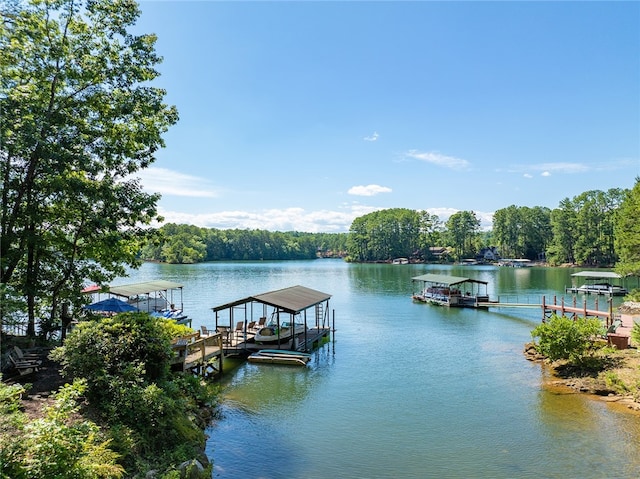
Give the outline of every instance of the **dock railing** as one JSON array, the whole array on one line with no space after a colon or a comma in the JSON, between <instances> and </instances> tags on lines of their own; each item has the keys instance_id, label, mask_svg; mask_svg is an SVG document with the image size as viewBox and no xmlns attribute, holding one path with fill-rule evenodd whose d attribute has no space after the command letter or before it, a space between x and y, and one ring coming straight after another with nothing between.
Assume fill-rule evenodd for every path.
<instances>
[{"instance_id":1,"label":"dock railing","mask_svg":"<svg viewBox=\"0 0 640 479\"><path fill-rule=\"evenodd\" d=\"M223 353L222 335L218 333L205 336L201 336L200 332L195 332L172 341L172 348L174 355L172 362L172 366L180 365L183 371L190 370L199 374L205 375L208 368L212 368L214 373L222 373Z\"/></svg>"},{"instance_id":2,"label":"dock railing","mask_svg":"<svg viewBox=\"0 0 640 479\"><path fill-rule=\"evenodd\" d=\"M597 295L592 302L584 298L580 303L575 295L568 297L553 295L549 301L545 295L500 295L497 300L484 303L478 303L479 306L493 308L541 308L542 312L542 322L546 321L553 314L558 314L575 318L579 316L586 317L596 317L605 319L606 325L610 326L614 318L612 297L607 298L606 303L606 309L601 309L600 304L604 301L599 301Z\"/></svg>"}]
</instances>

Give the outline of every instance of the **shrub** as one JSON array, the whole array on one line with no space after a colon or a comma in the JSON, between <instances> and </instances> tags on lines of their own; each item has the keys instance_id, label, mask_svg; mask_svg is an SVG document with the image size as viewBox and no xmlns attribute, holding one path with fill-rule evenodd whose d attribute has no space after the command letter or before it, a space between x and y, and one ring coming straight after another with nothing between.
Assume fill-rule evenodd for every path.
<instances>
[{"instance_id":1,"label":"shrub","mask_svg":"<svg viewBox=\"0 0 640 479\"><path fill-rule=\"evenodd\" d=\"M636 289L631 290L624 298L624 301L640 302L640 289Z\"/></svg>"},{"instance_id":2,"label":"shrub","mask_svg":"<svg viewBox=\"0 0 640 479\"><path fill-rule=\"evenodd\" d=\"M624 382L615 372L611 371L607 371L604 375L605 383L606 385L618 394L627 394L630 390L629 388Z\"/></svg>"},{"instance_id":3,"label":"shrub","mask_svg":"<svg viewBox=\"0 0 640 479\"><path fill-rule=\"evenodd\" d=\"M24 413L19 410L19 392L3 384L0 385L0 407L2 411L0 433L0 478L5 479L43 479L58 478L93 479L108 478L115 479L123 477L124 469L116 463L118 456L110 447L109 442L95 423L90 421L72 420L73 415L78 411L77 403L87 385L82 381L77 381L70 385L64 386L55 396L54 405L45 408L43 417L29 422Z\"/></svg>"},{"instance_id":4,"label":"shrub","mask_svg":"<svg viewBox=\"0 0 640 479\"><path fill-rule=\"evenodd\" d=\"M634 322L634 324L631 333L631 337L635 344L638 345L640 344L640 323Z\"/></svg>"},{"instance_id":5,"label":"shrub","mask_svg":"<svg viewBox=\"0 0 640 479\"><path fill-rule=\"evenodd\" d=\"M176 327L171 320L151 316L145 313L124 313L103 320L81 323L69 336L64 345L52 352L52 358L62 363L64 376L86 378L89 404L111 433L113 449L121 455L121 461L132 478L150 469L164 470L173 464L184 462L197 456L205 442L201 410L205 406L212 406L216 391L192 375L170 374L170 360L172 356L170 341L174 335L184 335L188 330L183 327Z\"/></svg>"},{"instance_id":6,"label":"shrub","mask_svg":"<svg viewBox=\"0 0 640 479\"><path fill-rule=\"evenodd\" d=\"M600 337L605 333L605 329L600 320L591 318L578 318L573 320L564 316L559 316L554 314L550 319L536 327L531 333L533 338L540 338L536 345L536 350L553 361L563 359L579 366L583 364L588 357L592 356L594 349L594 339Z\"/></svg>"}]
</instances>

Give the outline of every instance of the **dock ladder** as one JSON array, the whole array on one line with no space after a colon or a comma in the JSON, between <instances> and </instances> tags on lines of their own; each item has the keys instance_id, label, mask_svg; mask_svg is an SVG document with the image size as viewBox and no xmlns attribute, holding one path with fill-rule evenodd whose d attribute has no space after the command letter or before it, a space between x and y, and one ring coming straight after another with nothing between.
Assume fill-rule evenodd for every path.
<instances>
[{"instance_id":1,"label":"dock ladder","mask_svg":"<svg viewBox=\"0 0 640 479\"><path fill-rule=\"evenodd\" d=\"M318 303L320 304L317 304L315 309L316 313L316 325L317 327L324 326L324 310L323 303Z\"/></svg>"}]
</instances>

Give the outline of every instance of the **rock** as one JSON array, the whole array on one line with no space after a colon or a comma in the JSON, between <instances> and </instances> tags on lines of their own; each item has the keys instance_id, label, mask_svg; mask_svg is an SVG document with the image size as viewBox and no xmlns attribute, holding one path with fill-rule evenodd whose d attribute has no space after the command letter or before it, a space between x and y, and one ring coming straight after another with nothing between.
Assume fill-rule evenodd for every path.
<instances>
[{"instance_id":1,"label":"rock","mask_svg":"<svg viewBox=\"0 0 640 479\"><path fill-rule=\"evenodd\" d=\"M194 459L195 460L187 461L183 462L178 468L180 475L180 479L197 479L201 478L204 471L204 467L198 460Z\"/></svg>"},{"instance_id":2,"label":"rock","mask_svg":"<svg viewBox=\"0 0 640 479\"><path fill-rule=\"evenodd\" d=\"M208 457L204 451L202 451L198 456L196 459L201 465L205 468L210 465L210 462Z\"/></svg>"},{"instance_id":3,"label":"rock","mask_svg":"<svg viewBox=\"0 0 640 479\"><path fill-rule=\"evenodd\" d=\"M633 315L638 314L640 314L640 302L627 301L618 307L618 312L620 313Z\"/></svg>"},{"instance_id":4,"label":"rock","mask_svg":"<svg viewBox=\"0 0 640 479\"><path fill-rule=\"evenodd\" d=\"M538 352L534 343L527 343L526 345L525 343L524 354L526 359L532 361L542 361L546 358Z\"/></svg>"}]
</instances>

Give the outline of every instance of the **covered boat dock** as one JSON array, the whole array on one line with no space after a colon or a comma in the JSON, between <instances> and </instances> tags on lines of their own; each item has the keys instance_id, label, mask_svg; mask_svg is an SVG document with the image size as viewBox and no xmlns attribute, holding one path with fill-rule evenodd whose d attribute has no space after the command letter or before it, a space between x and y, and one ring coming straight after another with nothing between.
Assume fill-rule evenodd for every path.
<instances>
[{"instance_id":1,"label":"covered boat dock","mask_svg":"<svg viewBox=\"0 0 640 479\"><path fill-rule=\"evenodd\" d=\"M334 319L329 317L329 300L332 295L298 285L278 290L250 296L212 308L215 315L215 331L222 335L225 355L239 355L243 356L262 349L286 349L307 352L328 341L333 327ZM263 345L255 343L256 333L270 323L276 326L276 330L280 332L282 323L303 325L293 337L278 339L277 344Z\"/></svg>"},{"instance_id":2,"label":"covered boat dock","mask_svg":"<svg viewBox=\"0 0 640 479\"><path fill-rule=\"evenodd\" d=\"M154 280L144 282L113 286L109 285L105 286L93 285L84 289L83 293L90 295L99 301L102 294L107 294L108 298L117 297L122 299L140 311L174 320L179 324L191 326L191 319L183 312L183 284L162 280Z\"/></svg>"},{"instance_id":3,"label":"covered boat dock","mask_svg":"<svg viewBox=\"0 0 640 479\"><path fill-rule=\"evenodd\" d=\"M582 271L571 275L572 279L572 286L564 288L566 293L578 293L593 294L615 296L623 296L628 294L628 290L621 285L622 280L622 276L614 272L604 271ZM583 284L579 285L577 284L582 281Z\"/></svg>"},{"instance_id":4,"label":"covered boat dock","mask_svg":"<svg viewBox=\"0 0 640 479\"><path fill-rule=\"evenodd\" d=\"M413 293L412 297L415 301L445 306L458 307L488 307L490 304L489 296L487 292L488 282L465 277L452 276L439 274L425 274L411 278L413 282L421 285L420 291Z\"/></svg>"},{"instance_id":5,"label":"covered boat dock","mask_svg":"<svg viewBox=\"0 0 640 479\"><path fill-rule=\"evenodd\" d=\"M142 311L151 312L164 309L172 305L179 304L179 309L182 309L183 303L183 285L178 283L162 280L155 280L125 285L113 286L108 286L108 293L114 295L126 298L129 303L132 304Z\"/></svg>"}]
</instances>

